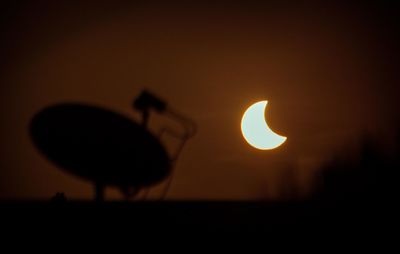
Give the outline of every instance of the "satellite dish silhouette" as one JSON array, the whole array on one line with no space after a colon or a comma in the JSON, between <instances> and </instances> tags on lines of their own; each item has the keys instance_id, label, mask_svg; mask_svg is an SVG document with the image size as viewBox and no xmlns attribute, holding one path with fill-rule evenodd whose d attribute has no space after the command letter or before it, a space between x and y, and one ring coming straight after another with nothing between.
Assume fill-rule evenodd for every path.
<instances>
[{"instance_id":1,"label":"satellite dish silhouette","mask_svg":"<svg viewBox=\"0 0 400 254\"><path fill-rule=\"evenodd\" d=\"M55 105L45 108L35 115L30 124L30 133L34 144L51 162L66 171L95 183L97 200L104 200L104 187L109 185L119 187L127 197L138 192L142 187L149 187L162 181L171 175L172 167L174 158L170 158L160 139L155 136L146 128L150 109L154 109L160 112L168 112L166 104L145 90L134 102L134 107L142 112L143 120L140 124L122 115L106 109L90 105L67 103ZM181 137L183 141L178 153L187 139L194 134L194 127L191 131L187 131Z\"/></svg>"}]
</instances>

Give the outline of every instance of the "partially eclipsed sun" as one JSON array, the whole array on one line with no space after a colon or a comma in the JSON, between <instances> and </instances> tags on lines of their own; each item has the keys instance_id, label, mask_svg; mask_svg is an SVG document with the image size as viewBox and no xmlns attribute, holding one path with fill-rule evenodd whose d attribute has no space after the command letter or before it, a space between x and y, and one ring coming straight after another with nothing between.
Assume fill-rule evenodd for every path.
<instances>
[{"instance_id":1,"label":"partially eclipsed sun","mask_svg":"<svg viewBox=\"0 0 400 254\"><path fill-rule=\"evenodd\" d=\"M255 103L248 108L245 112L242 118L241 124L241 128L243 136L248 143L252 146L258 149L264 150L268 150L276 148L283 144L286 141L287 137L281 136L272 131L267 124L265 118L265 111L268 101L264 100Z\"/></svg>"}]
</instances>

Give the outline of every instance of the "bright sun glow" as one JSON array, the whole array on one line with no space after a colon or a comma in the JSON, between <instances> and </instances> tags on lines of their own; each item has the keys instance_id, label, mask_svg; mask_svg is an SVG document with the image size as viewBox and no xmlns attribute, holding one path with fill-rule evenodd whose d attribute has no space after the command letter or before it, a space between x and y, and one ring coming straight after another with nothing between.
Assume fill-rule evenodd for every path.
<instances>
[{"instance_id":1,"label":"bright sun glow","mask_svg":"<svg viewBox=\"0 0 400 254\"><path fill-rule=\"evenodd\" d=\"M260 101L250 106L245 112L242 118L241 125L242 134L247 142L252 146L258 149L264 150L268 150L276 148L283 144L287 138L279 135L273 132L269 127L266 122L265 117L265 111L268 101Z\"/></svg>"}]
</instances>

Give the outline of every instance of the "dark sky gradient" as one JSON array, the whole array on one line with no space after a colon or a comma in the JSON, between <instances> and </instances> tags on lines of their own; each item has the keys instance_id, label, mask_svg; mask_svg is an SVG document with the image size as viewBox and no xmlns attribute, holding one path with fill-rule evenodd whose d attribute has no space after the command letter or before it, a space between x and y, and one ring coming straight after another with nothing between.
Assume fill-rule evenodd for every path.
<instances>
[{"instance_id":1,"label":"dark sky gradient","mask_svg":"<svg viewBox=\"0 0 400 254\"><path fill-rule=\"evenodd\" d=\"M280 4L278 0L267 4L253 1L209 3L168 3L113 1L36 1L18 3L10 2L1 6L0 79L0 199L48 198L58 191L64 191L69 198L91 198L93 189L90 184L61 171L44 159L33 146L28 135L27 127L32 116L43 107L60 102L82 102L103 106L139 119L139 115L131 109L131 102L144 87L149 89L168 101L171 107L191 116L199 126L198 135L188 143L176 167L176 174L169 195L170 199L234 199L247 200L279 197L280 190L285 187L287 172L291 172L305 194L312 175L320 163L344 148L351 150L362 136L368 133L380 138L385 145L395 130L399 117L398 11L398 7L382 1L360 5L347 2L339 3ZM252 148L243 140L240 130L240 120L245 108L255 101L269 99L266 117L271 129L289 138L282 147L272 151L259 151ZM162 116L155 116L152 122L154 130L163 123ZM107 194L114 198L120 198L114 189ZM158 193L156 188L151 196L156 197Z\"/></svg>"}]
</instances>

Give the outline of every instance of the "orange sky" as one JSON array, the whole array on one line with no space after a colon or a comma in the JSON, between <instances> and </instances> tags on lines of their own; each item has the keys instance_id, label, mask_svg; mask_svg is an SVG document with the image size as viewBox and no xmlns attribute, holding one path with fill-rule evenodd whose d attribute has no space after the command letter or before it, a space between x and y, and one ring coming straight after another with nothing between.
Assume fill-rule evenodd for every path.
<instances>
[{"instance_id":1,"label":"orange sky","mask_svg":"<svg viewBox=\"0 0 400 254\"><path fill-rule=\"evenodd\" d=\"M57 169L34 148L28 136L27 127L32 116L43 107L60 102L81 102L103 106L139 119L139 115L131 109L131 102L143 88L148 88L169 102L170 106L192 117L198 123L198 134L186 146L176 167L176 174L168 197L172 199L238 199L243 200L277 198L289 168L301 186L306 186L310 176L320 162L333 155L340 148L355 145L362 134L369 132L378 135L391 135L394 120L398 119L396 94L398 94L395 57L394 15L389 7L375 6L357 6L353 4L318 5L242 3L232 4L127 4L122 2L84 4L51 1L40 5L33 3L8 7L4 12L1 30L4 38L0 45L3 58L0 63L1 86L0 137L0 198L48 198L61 190L70 198L92 198L92 187L89 183ZM271 128L289 139L283 146L274 151L259 151L252 148L244 141L240 132L240 119L246 107L257 100L268 100L267 121ZM109 197L120 198L116 191L112 190L107 193ZM155 116L153 123L154 128L163 116ZM157 188L151 196L158 197Z\"/></svg>"}]
</instances>

